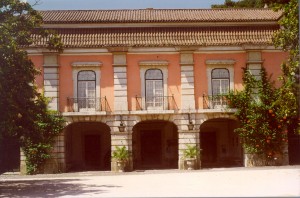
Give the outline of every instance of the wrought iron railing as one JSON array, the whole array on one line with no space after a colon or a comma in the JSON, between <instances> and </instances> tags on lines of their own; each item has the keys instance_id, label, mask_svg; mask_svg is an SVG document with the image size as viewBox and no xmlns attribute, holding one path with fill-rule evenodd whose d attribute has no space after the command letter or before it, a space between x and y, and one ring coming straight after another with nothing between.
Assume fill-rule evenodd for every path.
<instances>
[{"instance_id":1,"label":"wrought iron railing","mask_svg":"<svg viewBox=\"0 0 300 198\"><path fill-rule=\"evenodd\" d=\"M228 104L228 100L227 95L207 95L203 94L203 109L219 109L226 108Z\"/></svg>"},{"instance_id":2,"label":"wrought iron railing","mask_svg":"<svg viewBox=\"0 0 300 198\"><path fill-rule=\"evenodd\" d=\"M136 96L136 110L178 110L178 107L173 95L171 96L159 96L143 98L138 96Z\"/></svg>"},{"instance_id":3,"label":"wrought iron railing","mask_svg":"<svg viewBox=\"0 0 300 198\"><path fill-rule=\"evenodd\" d=\"M111 110L107 100L106 97L98 98L73 98L69 97L67 98L68 112L95 112L102 111L111 112Z\"/></svg>"}]
</instances>

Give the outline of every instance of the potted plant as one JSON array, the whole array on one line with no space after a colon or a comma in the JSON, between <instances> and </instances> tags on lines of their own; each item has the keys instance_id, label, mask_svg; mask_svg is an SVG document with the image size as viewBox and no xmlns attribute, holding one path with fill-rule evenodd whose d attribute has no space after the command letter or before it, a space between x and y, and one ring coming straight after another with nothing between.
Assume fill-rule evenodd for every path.
<instances>
[{"instance_id":1,"label":"potted plant","mask_svg":"<svg viewBox=\"0 0 300 198\"><path fill-rule=\"evenodd\" d=\"M194 170L196 165L196 162L199 151L197 147L195 146L197 145L191 145L187 144L186 147L187 147L184 151L184 162L187 167L188 170Z\"/></svg>"},{"instance_id":2,"label":"potted plant","mask_svg":"<svg viewBox=\"0 0 300 198\"><path fill-rule=\"evenodd\" d=\"M116 163L118 172L124 172L129 156L129 152L126 148L125 146L119 147L120 146L115 146L116 150L113 151L113 155L112 156L115 160L116 158Z\"/></svg>"}]
</instances>

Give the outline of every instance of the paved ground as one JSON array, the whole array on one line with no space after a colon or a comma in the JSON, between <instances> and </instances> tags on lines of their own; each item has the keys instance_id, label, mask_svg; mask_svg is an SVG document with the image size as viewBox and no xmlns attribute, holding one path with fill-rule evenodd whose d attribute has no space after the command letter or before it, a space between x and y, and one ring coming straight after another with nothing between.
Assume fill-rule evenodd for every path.
<instances>
[{"instance_id":1,"label":"paved ground","mask_svg":"<svg viewBox=\"0 0 300 198\"><path fill-rule=\"evenodd\" d=\"M159 197L198 197L203 196L207 197L211 196L232 197L253 197L257 196L264 197L300 197L300 166L286 166L284 167L239 168L213 169L205 169L193 171L164 170L122 173L100 172L91 172L71 173L48 175L25 176L5 174L0 175L0 197Z\"/></svg>"}]
</instances>

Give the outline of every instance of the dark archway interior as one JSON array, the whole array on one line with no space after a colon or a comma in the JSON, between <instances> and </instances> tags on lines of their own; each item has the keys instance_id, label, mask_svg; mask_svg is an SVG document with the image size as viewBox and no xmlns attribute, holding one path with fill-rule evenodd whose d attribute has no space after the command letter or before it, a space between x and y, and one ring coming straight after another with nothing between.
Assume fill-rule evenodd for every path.
<instances>
[{"instance_id":1,"label":"dark archway interior","mask_svg":"<svg viewBox=\"0 0 300 198\"><path fill-rule=\"evenodd\" d=\"M82 122L78 123L74 123L66 128L65 136L66 162L67 171L78 171L101 170L110 170L111 164L111 141L110 128L106 124L94 122Z\"/></svg>"},{"instance_id":2,"label":"dark archway interior","mask_svg":"<svg viewBox=\"0 0 300 198\"><path fill-rule=\"evenodd\" d=\"M230 167L243 166L243 150L238 135L234 133L234 129L238 127L238 122L234 120L228 119L223 119L212 119L205 122L201 125L200 130L200 137L201 157L201 163L203 168L220 167Z\"/></svg>"},{"instance_id":3,"label":"dark archway interior","mask_svg":"<svg viewBox=\"0 0 300 198\"><path fill-rule=\"evenodd\" d=\"M289 160L289 164L292 165L299 165L300 163L300 153L299 155L300 147L300 134L296 134L293 132L289 132L288 135L288 146Z\"/></svg>"},{"instance_id":4,"label":"dark archway interior","mask_svg":"<svg viewBox=\"0 0 300 198\"><path fill-rule=\"evenodd\" d=\"M170 122L164 121L145 121L141 122L134 126L133 131L133 169L167 169L178 168L178 131L176 125Z\"/></svg>"},{"instance_id":5,"label":"dark archway interior","mask_svg":"<svg viewBox=\"0 0 300 198\"><path fill-rule=\"evenodd\" d=\"M0 174L7 171L12 172L19 171L20 169L20 146L18 138L10 137L3 137L0 141Z\"/></svg>"}]
</instances>

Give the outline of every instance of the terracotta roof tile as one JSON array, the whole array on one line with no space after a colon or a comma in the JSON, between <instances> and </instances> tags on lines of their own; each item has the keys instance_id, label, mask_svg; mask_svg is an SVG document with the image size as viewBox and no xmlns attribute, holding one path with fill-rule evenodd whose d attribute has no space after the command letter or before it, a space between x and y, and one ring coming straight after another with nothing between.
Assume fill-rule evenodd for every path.
<instances>
[{"instance_id":1,"label":"terracotta roof tile","mask_svg":"<svg viewBox=\"0 0 300 198\"><path fill-rule=\"evenodd\" d=\"M76 23L141 23L156 22L160 23L165 22L243 22L254 21L252 22L261 21L277 21L281 17L282 13L280 12L275 12L270 9L138 9L134 10L59 10L39 11L43 17L45 24L53 24Z\"/></svg>"},{"instance_id":2,"label":"terracotta roof tile","mask_svg":"<svg viewBox=\"0 0 300 198\"><path fill-rule=\"evenodd\" d=\"M73 48L80 47L84 48L101 47L114 47L118 46L129 47L142 47L185 46L210 46L252 44L271 44L272 36L275 31L278 30L278 26L274 25L272 26L238 27L214 27L166 28L102 28L72 29L56 29L61 38L66 48ZM46 45L47 39L41 40L34 35L35 42L32 47L45 47Z\"/></svg>"}]
</instances>

